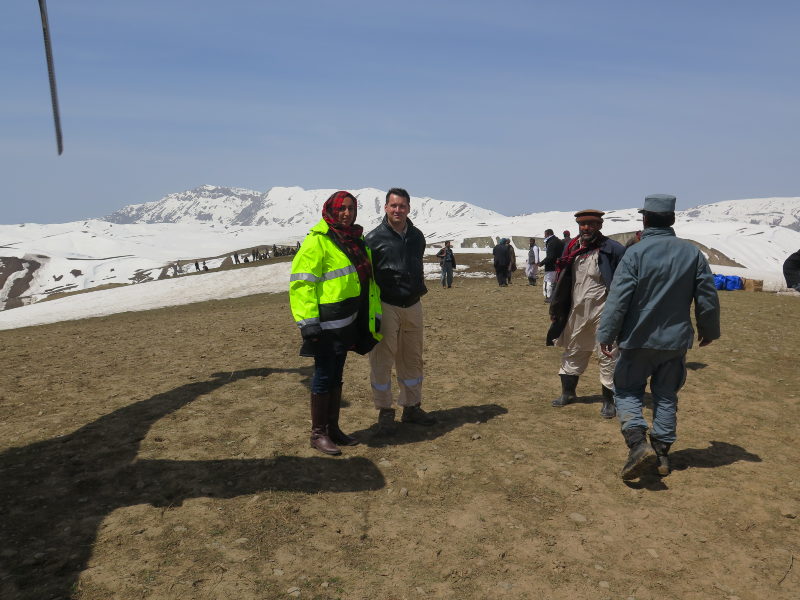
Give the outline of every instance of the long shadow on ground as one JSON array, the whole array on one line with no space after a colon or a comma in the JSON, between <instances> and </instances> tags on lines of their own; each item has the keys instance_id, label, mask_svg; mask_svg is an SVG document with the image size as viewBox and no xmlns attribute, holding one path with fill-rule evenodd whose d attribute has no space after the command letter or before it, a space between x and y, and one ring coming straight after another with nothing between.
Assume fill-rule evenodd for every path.
<instances>
[{"instance_id":1,"label":"long shadow on ground","mask_svg":"<svg viewBox=\"0 0 800 600\"><path fill-rule=\"evenodd\" d=\"M439 438L468 423L485 423L498 415L507 414L508 409L496 404L486 404L475 406L466 406L443 410L429 412L440 422L433 426L427 427L415 424L407 424L400 421L402 409L397 410L396 426L397 430L397 435L390 437L380 434L376 423L366 429L357 431L351 434L361 442L371 447L382 447L386 445L404 445Z\"/></svg>"},{"instance_id":2,"label":"long shadow on ground","mask_svg":"<svg viewBox=\"0 0 800 600\"><path fill-rule=\"evenodd\" d=\"M1 487L0 492L0 596L3 600L67 598L80 572L86 567L101 521L115 509L148 502L155 506L179 506L185 499L207 496L230 498L272 489L315 493L321 491L360 491L380 489L386 484L380 470L368 459L362 457L334 460L322 458L281 457L273 461L236 459L199 461L136 460L140 443L155 422L200 397L230 383L251 377L266 377L273 373L296 373L302 375L306 386L313 373L312 367L295 369L255 369L214 374L212 380L192 383L132 404L106 415L68 435L5 451L0 456ZM326 478L314 477L324 467Z\"/></svg>"},{"instance_id":3,"label":"long shadow on ground","mask_svg":"<svg viewBox=\"0 0 800 600\"><path fill-rule=\"evenodd\" d=\"M691 468L714 468L727 466L740 461L755 462L762 462L761 458L757 455L749 452L739 446L725 442L711 441L708 448L701 449L689 448L679 450L669 455L670 467L672 472L681 471ZM657 474L655 468L652 472L644 474L638 482L625 482L627 486L635 489L644 488L654 492L668 489L664 479Z\"/></svg>"}]
</instances>

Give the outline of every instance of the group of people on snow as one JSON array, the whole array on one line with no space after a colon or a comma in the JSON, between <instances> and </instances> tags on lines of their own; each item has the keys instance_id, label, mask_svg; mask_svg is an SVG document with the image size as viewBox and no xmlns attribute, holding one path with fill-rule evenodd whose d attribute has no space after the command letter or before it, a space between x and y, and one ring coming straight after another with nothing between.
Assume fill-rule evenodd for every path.
<instances>
[{"instance_id":1,"label":"group of people on snow","mask_svg":"<svg viewBox=\"0 0 800 600\"><path fill-rule=\"evenodd\" d=\"M576 400L579 381L595 352L599 361L603 419L617 416L630 454L622 472L623 479L636 479L656 462L660 475L669 474L668 453L676 438L678 392L686 381L686 350L692 347L694 334L690 313L693 302L700 348L720 337L720 305L710 267L699 248L675 236L675 196L657 194L646 197L642 210L642 230L628 249L601 233L604 212L589 208L575 214L580 234L573 238L565 231L563 240L546 230L544 259L532 237L526 267L529 285L536 285L539 266L544 268L544 292L552 325L547 334L547 343L564 349L559 372L563 392L551 405L562 408ZM311 392L312 446L327 454L341 454L340 447L360 443L339 428L343 370L348 350L369 355L372 398L378 412L378 431L386 436L397 433L391 375L394 365L400 390L396 405L403 408L401 422L432 426L437 420L421 408L423 373L423 312L420 298L427 292L423 273L424 235L409 221L410 196L404 189L394 188L387 193L383 221L365 236L356 221L358 200L348 192L336 192L325 202L322 219L309 233L292 264L290 290L291 309L302 336L301 355L313 357L316 363ZM498 285L507 287L515 261L511 240L503 238L493 250ZM455 259L449 242L436 254L440 261L443 288L451 287ZM649 378L653 402L653 425L650 433L642 411L644 392Z\"/></svg>"}]
</instances>

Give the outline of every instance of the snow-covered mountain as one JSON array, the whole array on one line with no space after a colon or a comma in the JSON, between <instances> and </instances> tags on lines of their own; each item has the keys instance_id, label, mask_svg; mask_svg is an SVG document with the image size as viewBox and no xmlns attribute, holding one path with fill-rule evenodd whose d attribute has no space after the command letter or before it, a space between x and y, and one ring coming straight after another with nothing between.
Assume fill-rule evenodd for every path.
<instances>
[{"instance_id":1,"label":"snow-covered mountain","mask_svg":"<svg viewBox=\"0 0 800 600\"><path fill-rule=\"evenodd\" d=\"M800 197L790 197L788 198L768 198L724 201L716 203L694 207L680 213L681 216L692 219L715 222L730 221L786 227L800 232Z\"/></svg>"},{"instance_id":2,"label":"snow-covered mountain","mask_svg":"<svg viewBox=\"0 0 800 600\"><path fill-rule=\"evenodd\" d=\"M250 190L205 185L189 191L170 194L156 202L128 206L102 219L117 224L192 223L215 224L233 226L264 226L273 227L302 226L311 227L319 221L323 204L337 189L304 190L299 187L275 187L264 193ZM498 213L466 203L412 197L410 217L413 221L438 221L454 218L467 218L481 220L503 217ZM376 225L384 216L385 192L374 188L365 188L358 190L350 190L359 202L358 222L368 230Z\"/></svg>"}]
</instances>

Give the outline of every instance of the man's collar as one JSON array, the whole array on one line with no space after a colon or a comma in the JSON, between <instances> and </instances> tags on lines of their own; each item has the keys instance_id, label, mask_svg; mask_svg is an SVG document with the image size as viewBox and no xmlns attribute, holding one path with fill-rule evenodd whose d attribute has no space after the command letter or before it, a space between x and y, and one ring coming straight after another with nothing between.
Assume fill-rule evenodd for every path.
<instances>
[{"instance_id":1,"label":"man's collar","mask_svg":"<svg viewBox=\"0 0 800 600\"><path fill-rule=\"evenodd\" d=\"M663 228L647 228L642 231L641 239L644 239L645 237L658 236L671 236L676 237L675 230L671 227L665 227Z\"/></svg>"}]
</instances>

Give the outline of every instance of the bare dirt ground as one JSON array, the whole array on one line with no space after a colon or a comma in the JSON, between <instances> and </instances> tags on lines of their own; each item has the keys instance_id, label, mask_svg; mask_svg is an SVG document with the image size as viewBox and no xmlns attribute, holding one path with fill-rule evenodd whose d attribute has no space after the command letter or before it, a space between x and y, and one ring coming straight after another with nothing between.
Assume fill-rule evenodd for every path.
<instances>
[{"instance_id":1,"label":"bare dirt ground","mask_svg":"<svg viewBox=\"0 0 800 600\"><path fill-rule=\"evenodd\" d=\"M287 294L265 295L0 332L0 597L4 599L105 599L420 598L800 598L799 543L798 384L799 300L770 294L723 292L723 340L689 352L689 378L681 396L678 442L673 446L673 474L625 484L618 476L627 454L617 422L601 420L597 365L581 379L579 403L560 410L549 406L559 392L559 349L545 347L546 311L539 288L525 287L519 275L512 286L501 290L489 279L456 279L456 288L444 292L434 280L426 297L425 406L442 421L436 427L403 426L394 440L377 437L369 388L367 359L351 354L346 367L342 425L364 442L339 457L325 457L308 448L310 360L297 355L300 339L289 312Z\"/></svg>"}]
</instances>

